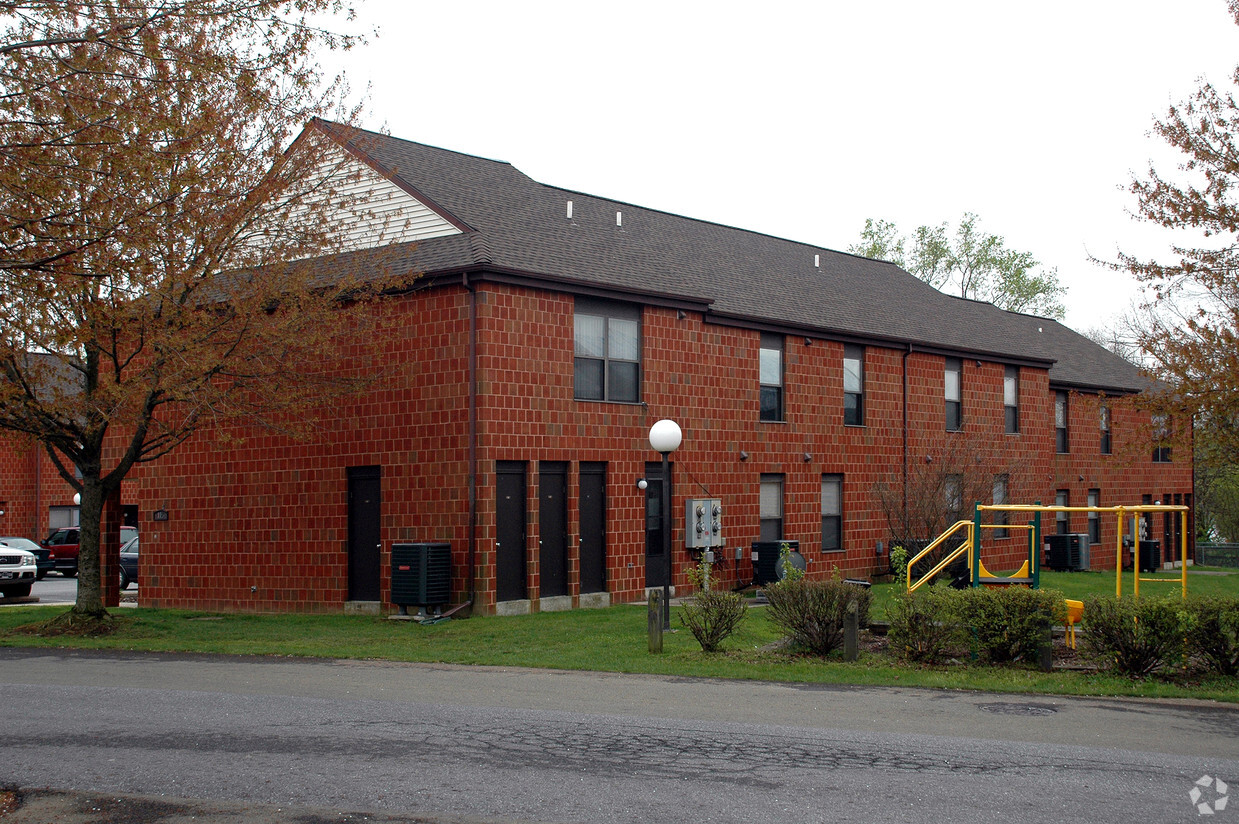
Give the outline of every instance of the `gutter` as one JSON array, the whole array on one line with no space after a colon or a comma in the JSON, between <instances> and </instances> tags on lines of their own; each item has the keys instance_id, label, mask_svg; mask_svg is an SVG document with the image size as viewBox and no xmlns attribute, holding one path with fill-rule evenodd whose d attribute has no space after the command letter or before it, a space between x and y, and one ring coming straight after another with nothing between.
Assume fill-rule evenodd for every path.
<instances>
[{"instance_id":1,"label":"gutter","mask_svg":"<svg viewBox=\"0 0 1239 824\"><path fill-rule=\"evenodd\" d=\"M913 345L908 343L902 357L902 496L903 516L906 522L908 510L908 487L909 465L908 461L909 449L909 432L908 417L909 401L908 378L908 359L913 351Z\"/></svg>"}]
</instances>

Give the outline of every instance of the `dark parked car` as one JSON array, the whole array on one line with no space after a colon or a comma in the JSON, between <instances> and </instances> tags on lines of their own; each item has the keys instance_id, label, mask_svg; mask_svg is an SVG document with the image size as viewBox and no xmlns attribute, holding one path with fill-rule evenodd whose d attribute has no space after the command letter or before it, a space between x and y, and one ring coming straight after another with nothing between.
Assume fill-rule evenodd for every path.
<instances>
[{"instance_id":1,"label":"dark parked car","mask_svg":"<svg viewBox=\"0 0 1239 824\"><path fill-rule=\"evenodd\" d=\"M54 566L50 550L28 539L14 536L0 537L0 547L6 547L28 551L35 555L37 566L36 580L42 580L45 576Z\"/></svg>"},{"instance_id":2,"label":"dark parked car","mask_svg":"<svg viewBox=\"0 0 1239 824\"><path fill-rule=\"evenodd\" d=\"M126 590L131 582L140 584L139 575L139 536L135 534L120 548L120 590Z\"/></svg>"},{"instance_id":3,"label":"dark parked car","mask_svg":"<svg viewBox=\"0 0 1239 824\"><path fill-rule=\"evenodd\" d=\"M54 562L54 569L67 577L74 577L78 571L78 558L80 542L80 532L79 527L62 527L52 531L41 545L51 550L51 557ZM120 538L122 546L138 533L136 527L122 526Z\"/></svg>"}]
</instances>

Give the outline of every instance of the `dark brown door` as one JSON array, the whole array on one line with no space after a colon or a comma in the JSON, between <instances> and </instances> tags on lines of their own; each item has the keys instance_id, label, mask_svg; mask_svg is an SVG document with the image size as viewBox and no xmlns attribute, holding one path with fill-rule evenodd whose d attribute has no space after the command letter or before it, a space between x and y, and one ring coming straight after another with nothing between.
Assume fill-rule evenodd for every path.
<instances>
[{"instance_id":1,"label":"dark brown door","mask_svg":"<svg viewBox=\"0 0 1239 824\"><path fill-rule=\"evenodd\" d=\"M606 463L581 462L579 470L580 480L580 593L606 592Z\"/></svg>"},{"instance_id":2,"label":"dark brown door","mask_svg":"<svg viewBox=\"0 0 1239 824\"><path fill-rule=\"evenodd\" d=\"M666 577L665 570L665 557L663 548L662 477L662 463L646 463L645 478L647 482L646 495L646 563L645 578L647 587L661 587Z\"/></svg>"},{"instance_id":3,"label":"dark brown door","mask_svg":"<svg viewBox=\"0 0 1239 824\"><path fill-rule=\"evenodd\" d=\"M566 531L567 521L566 492L567 464L562 462L539 462L539 525L540 597L569 595L567 572L567 554L568 544Z\"/></svg>"},{"instance_id":4,"label":"dark brown door","mask_svg":"<svg viewBox=\"0 0 1239 824\"><path fill-rule=\"evenodd\" d=\"M524 462L500 461L496 465L497 490L496 513L496 555L497 601L521 600L527 598L526 579L526 467Z\"/></svg>"},{"instance_id":5,"label":"dark brown door","mask_svg":"<svg viewBox=\"0 0 1239 824\"><path fill-rule=\"evenodd\" d=\"M348 600L353 601L378 601L380 597L380 570L381 472L378 466L348 468Z\"/></svg>"}]
</instances>

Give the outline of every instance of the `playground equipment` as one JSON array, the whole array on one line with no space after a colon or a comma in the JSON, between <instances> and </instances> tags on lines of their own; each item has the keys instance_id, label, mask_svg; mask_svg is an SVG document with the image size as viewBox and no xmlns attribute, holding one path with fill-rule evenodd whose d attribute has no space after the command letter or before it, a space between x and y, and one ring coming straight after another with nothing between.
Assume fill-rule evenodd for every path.
<instances>
[{"instance_id":1,"label":"playground equipment","mask_svg":"<svg viewBox=\"0 0 1239 824\"><path fill-rule=\"evenodd\" d=\"M970 586L992 586L1021 585L1039 588L1042 538L1041 517L1044 513L1075 512L1113 514L1116 520L1116 597L1121 598L1123 593L1124 518L1132 516L1130 533L1138 547L1139 532L1137 517L1149 513L1179 513L1181 542L1179 560L1181 574L1178 579L1141 577L1138 560L1133 565L1133 594L1138 597L1141 583L1180 583L1183 598L1187 596L1187 561L1188 507L1183 505L1145 504L1109 507L1086 506L1080 507L1035 504L1029 505L1009 504L983 505L978 502L974 506L973 519L958 521L909 560L907 566L907 590L912 592L966 555ZM996 576L986 568L981 559L981 536L986 529L1021 530L1028 532L1028 556L1016 573L1010 576ZM1025 524L1003 524L981 523L984 512L1000 512L1031 515L1031 519ZM953 539L961 541L928 571L918 577L913 571L917 562L944 546L950 547ZM1172 554L1167 547L1167 559Z\"/></svg>"},{"instance_id":2,"label":"playground equipment","mask_svg":"<svg viewBox=\"0 0 1239 824\"><path fill-rule=\"evenodd\" d=\"M1076 650L1075 624L1081 621L1083 614L1084 605L1082 601L1069 599L1064 599L1066 610L1065 637L1065 642L1068 647Z\"/></svg>"}]
</instances>

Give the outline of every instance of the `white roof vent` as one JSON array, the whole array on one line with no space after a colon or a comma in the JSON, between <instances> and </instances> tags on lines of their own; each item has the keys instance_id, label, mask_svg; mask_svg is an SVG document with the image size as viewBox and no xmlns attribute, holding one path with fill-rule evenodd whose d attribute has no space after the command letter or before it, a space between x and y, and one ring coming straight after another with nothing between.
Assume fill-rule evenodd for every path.
<instances>
[{"instance_id":1,"label":"white roof vent","mask_svg":"<svg viewBox=\"0 0 1239 824\"><path fill-rule=\"evenodd\" d=\"M566 215L567 219L571 220L573 216L573 201L569 200L566 203Z\"/></svg>"},{"instance_id":2,"label":"white roof vent","mask_svg":"<svg viewBox=\"0 0 1239 824\"><path fill-rule=\"evenodd\" d=\"M616 226L622 228L622 212L617 210L616 215Z\"/></svg>"},{"instance_id":3,"label":"white roof vent","mask_svg":"<svg viewBox=\"0 0 1239 824\"><path fill-rule=\"evenodd\" d=\"M815 268L820 268L820 255L815 253L814 258L814 264Z\"/></svg>"}]
</instances>

